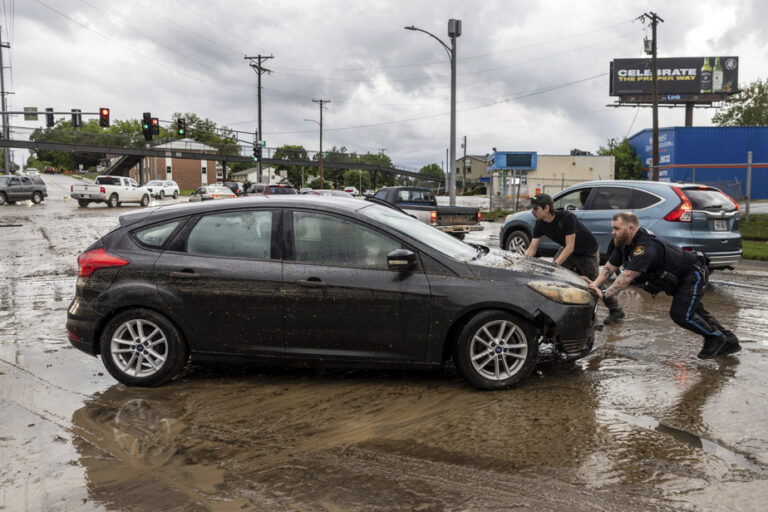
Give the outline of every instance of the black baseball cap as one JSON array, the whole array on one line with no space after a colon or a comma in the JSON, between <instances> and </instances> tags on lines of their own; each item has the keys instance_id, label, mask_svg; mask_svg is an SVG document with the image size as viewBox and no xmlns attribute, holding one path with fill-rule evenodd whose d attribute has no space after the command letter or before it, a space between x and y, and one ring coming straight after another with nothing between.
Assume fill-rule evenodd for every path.
<instances>
[{"instance_id":1,"label":"black baseball cap","mask_svg":"<svg viewBox=\"0 0 768 512\"><path fill-rule=\"evenodd\" d=\"M530 197L530 205L536 205L542 207L553 204L552 197L547 194L537 194Z\"/></svg>"}]
</instances>

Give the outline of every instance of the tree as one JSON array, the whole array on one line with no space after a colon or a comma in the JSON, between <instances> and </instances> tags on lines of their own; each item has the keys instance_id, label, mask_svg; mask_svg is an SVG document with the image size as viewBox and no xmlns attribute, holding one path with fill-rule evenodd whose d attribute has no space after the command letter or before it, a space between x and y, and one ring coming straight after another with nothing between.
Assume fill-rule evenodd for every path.
<instances>
[{"instance_id":1,"label":"tree","mask_svg":"<svg viewBox=\"0 0 768 512\"><path fill-rule=\"evenodd\" d=\"M720 126L763 126L768 125L768 79L764 81L759 79L751 83L737 94L731 97L731 101L722 106L712 118L712 122Z\"/></svg>"},{"instance_id":2,"label":"tree","mask_svg":"<svg viewBox=\"0 0 768 512\"><path fill-rule=\"evenodd\" d=\"M644 167L642 162L632 146L629 144L629 140L625 137L618 145L612 145L611 141L608 141L609 147L607 148L601 146L597 151L597 155L610 156L615 156L615 179L619 179L638 180L643 178L643 171Z\"/></svg>"},{"instance_id":3,"label":"tree","mask_svg":"<svg viewBox=\"0 0 768 512\"><path fill-rule=\"evenodd\" d=\"M437 163L432 163L422 167L419 171L420 173L444 179L444 173L442 169ZM433 188L437 188L440 184L440 182L423 180L419 179L418 184L422 186L427 186Z\"/></svg>"},{"instance_id":4,"label":"tree","mask_svg":"<svg viewBox=\"0 0 768 512\"><path fill-rule=\"evenodd\" d=\"M300 145L284 145L277 148L272 158L279 160L308 160L308 155L306 149ZM276 166L276 170L287 170L287 180L297 188L302 186L302 167L293 165L282 164ZM304 169L304 180L306 183L308 175L307 169Z\"/></svg>"}]
</instances>

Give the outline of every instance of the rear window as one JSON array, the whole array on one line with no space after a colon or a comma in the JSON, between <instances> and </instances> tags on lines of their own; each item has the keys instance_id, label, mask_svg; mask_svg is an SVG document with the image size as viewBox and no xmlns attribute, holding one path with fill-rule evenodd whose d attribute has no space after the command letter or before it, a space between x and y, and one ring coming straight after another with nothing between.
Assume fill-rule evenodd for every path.
<instances>
[{"instance_id":1,"label":"rear window","mask_svg":"<svg viewBox=\"0 0 768 512\"><path fill-rule=\"evenodd\" d=\"M116 177L103 176L100 176L98 177L97 177L95 182L96 184L105 185L121 185L120 178Z\"/></svg>"},{"instance_id":2,"label":"rear window","mask_svg":"<svg viewBox=\"0 0 768 512\"><path fill-rule=\"evenodd\" d=\"M736 206L731 199L717 189L706 189L691 188L687 189L683 189L684 194L688 197L694 210L719 211L731 212L736 210Z\"/></svg>"},{"instance_id":3,"label":"rear window","mask_svg":"<svg viewBox=\"0 0 768 512\"><path fill-rule=\"evenodd\" d=\"M272 195L283 194L296 194L295 188L290 187L269 186L267 193Z\"/></svg>"},{"instance_id":4,"label":"rear window","mask_svg":"<svg viewBox=\"0 0 768 512\"><path fill-rule=\"evenodd\" d=\"M180 221L175 221L149 227L135 232L134 235L141 244L154 248L159 248L163 246L170 235L174 232Z\"/></svg>"}]
</instances>

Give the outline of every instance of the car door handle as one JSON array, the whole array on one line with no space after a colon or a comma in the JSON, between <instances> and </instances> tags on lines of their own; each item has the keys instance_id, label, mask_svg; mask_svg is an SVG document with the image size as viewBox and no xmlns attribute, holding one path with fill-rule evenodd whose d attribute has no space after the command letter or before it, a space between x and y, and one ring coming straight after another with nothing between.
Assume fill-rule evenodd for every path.
<instances>
[{"instance_id":1,"label":"car door handle","mask_svg":"<svg viewBox=\"0 0 768 512\"><path fill-rule=\"evenodd\" d=\"M172 272L170 273L171 277L192 278L200 278L201 276L202 275L196 273L192 270L188 269L184 269L184 270L176 272Z\"/></svg>"},{"instance_id":2,"label":"car door handle","mask_svg":"<svg viewBox=\"0 0 768 512\"><path fill-rule=\"evenodd\" d=\"M294 282L300 286L315 288L323 288L327 287L327 283L323 282L318 278L310 278L306 280L298 280Z\"/></svg>"}]
</instances>

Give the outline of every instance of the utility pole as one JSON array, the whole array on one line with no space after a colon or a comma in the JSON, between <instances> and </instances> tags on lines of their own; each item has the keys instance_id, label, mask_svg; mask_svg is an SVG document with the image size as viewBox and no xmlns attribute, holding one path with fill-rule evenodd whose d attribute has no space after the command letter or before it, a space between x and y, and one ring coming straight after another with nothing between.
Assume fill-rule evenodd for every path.
<instances>
[{"instance_id":1,"label":"utility pole","mask_svg":"<svg viewBox=\"0 0 768 512\"><path fill-rule=\"evenodd\" d=\"M257 142L263 140L262 123L261 92L262 88L261 83L261 75L264 73L272 73L272 71L263 67L262 62L266 60L274 58L273 55L266 56L258 55L256 56L245 56L244 59L250 61L250 65L257 74L257 99L258 115L257 138ZM257 174L259 183L262 183L262 162L260 157L257 166Z\"/></svg>"},{"instance_id":2,"label":"utility pole","mask_svg":"<svg viewBox=\"0 0 768 512\"><path fill-rule=\"evenodd\" d=\"M321 189L324 189L323 162L323 148L322 144L323 122L323 107L324 103L330 103L332 100L313 99L312 102L319 103L320 111L320 120L319 125L320 129L319 144L319 169L321 181Z\"/></svg>"},{"instance_id":3,"label":"utility pole","mask_svg":"<svg viewBox=\"0 0 768 512\"><path fill-rule=\"evenodd\" d=\"M2 48L10 48L10 43L2 43L1 26L0 28L0 95L2 98L1 107L2 105L2 135L3 139L7 140L10 138L9 131L9 125L6 101L6 95L4 83L4 67L2 55ZM8 173L12 172L9 166L9 151L7 147L3 152L3 168L4 172Z\"/></svg>"},{"instance_id":4,"label":"utility pole","mask_svg":"<svg viewBox=\"0 0 768 512\"><path fill-rule=\"evenodd\" d=\"M664 22L655 12L650 12L642 14L640 19L649 19L652 29L651 53L652 77L652 102L653 132L652 181L659 181L659 145L658 141L659 137L658 128L658 93L657 70L657 32L656 28L659 21Z\"/></svg>"},{"instance_id":5,"label":"utility pole","mask_svg":"<svg viewBox=\"0 0 768 512\"><path fill-rule=\"evenodd\" d=\"M466 166L467 138L465 134L464 139L462 146L463 150L462 168L463 174L462 189L462 193L466 192Z\"/></svg>"}]
</instances>

